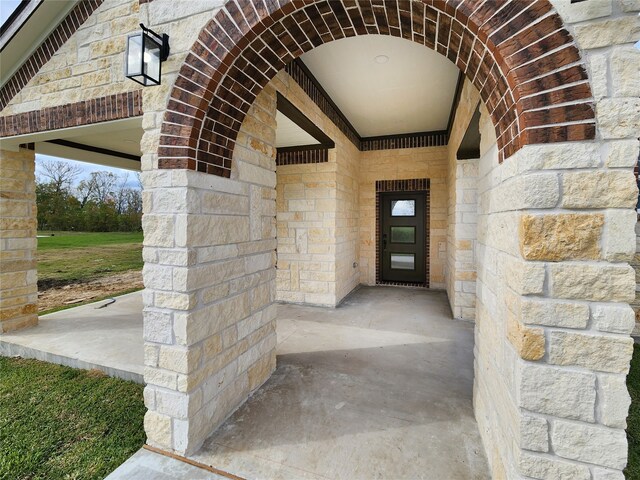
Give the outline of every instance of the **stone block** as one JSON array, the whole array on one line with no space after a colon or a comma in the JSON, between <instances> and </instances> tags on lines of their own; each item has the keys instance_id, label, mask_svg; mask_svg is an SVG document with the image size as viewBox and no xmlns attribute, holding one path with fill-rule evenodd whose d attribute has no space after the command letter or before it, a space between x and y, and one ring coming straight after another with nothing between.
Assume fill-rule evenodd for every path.
<instances>
[{"instance_id":1,"label":"stone block","mask_svg":"<svg viewBox=\"0 0 640 480\"><path fill-rule=\"evenodd\" d=\"M559 365L568 365L584 367L596 371L619 373L627 373L629 369L629 364L633 350L633 339L629 337L616 336L594 335L561 331L552 331L549 336L549 363Z\"/></svg>"},{"instance_id":2,"label":"stone block","mask_svg":"<svg viewBox=\"0 0 640 480\"><path fill-rule=\"evenodd\" d=\"M635 272L629 265L617 265L574 264L560 263L549 265L550 279L549 285L551 296L555 298L564 299L589 300L597 301L630 302L635 298Z\"/></svg>"},{"instance_id":3,"label":"stone block","mask_svg":"<svg viewBox=\"0 0 640 480\"><path fill-rule=\"evenodd\" d=\"M601 100L596 103L596 117L602 138L606 139L637 138L637 132L640 131L640 98L627 97L621 98L606 98Z\"/></svg>"},{"instance_id":4,"label":"stone block","mask_svg":"<svg viewBox=\"0 0 640 480\"><path fill-rule=\"evenodd\" d=\"M519 393L519 406L533 412L551 415L558 417L593 422L596 397L596 378L594 374L568 370L556 367L541 366L532 364L525 364L522 368L520 376Z\"/></svg>"},{"instance_id":5,"label":"stone block","mask_svg":"<svg viewBox=\"0 0 640 480\"><path fill-rule=\"evenodd\" d=\"M565 461L555 458L545 457L524 451L521 451L518 465L520 473L528 477L541 480L553 479L582 480L591 480L591 475L588 466Z\"/></svg>"},{"instance_id":6,"label":"stone block","mask_svg":"<svg viewBox=\"0 0 640 480\"><path fill-rule=\"evenodd\" d=\"M143 311L144 323L143 321L144 329L143 335L146 342L169 344L173 343L172 322L172 317L170 312L157 311L146 307Z\"/></svg>"},{"instance_id":7,"label":"stone block","mask_svg":"<svg viewBox=\"0 0 640 480\"><path fill-rule=\"evenodd\" d=\"M523 215L520 220L520 247L523 258L530 260L557 261L570 259L574 260L585 259L599 259L601 254L600 247L604 218L603 214L596 213L592 214L573 214Z\"/></svg>"},{"instance_id":8,"label":"stone block","mask_svg":"<svg viewBox=\"0 0 640 480\"><path fill-rule=\"evenodd\" d=\"M593 469L593 473L592 480L625 480L625 476L623 472L618 470L614 470L603 468L597 468L597 467Z\"/></svg>"},{"instance_id":9,"label":"stone block","mask_svg":"<svg viewBox=\"0 0 640 480\"><path fill-rule=\"evenodd\" d=\"M520 428L520 448L531 451L544 452L549 452L548 429L548 423L546 419L541 417L535 417L530 415L522 414L519 416Z\"/></svg>"},{"instance_id":10,"label":"stone block","mask_svg":"<svg viewBox=\"0 0 640 480\"><path fill-rule=\"evenodd\" d=\"M633 309L626 304L595 304L591 306L591 316L593 319L593 327L600 331L623 334L630 334L634 328L635 322L635 315Z\"/></svg>"},{"instance_id":11,"label":"stone block","mask_svg":"<svg viewBox=\"0 0 640 480\"><path fill-rule=\"evenodd\" d=\"M610 168L623 167L631 168L635 166L637 162L640 144L640 142L636 139L629 140L618 140L609 142L607 154L605 158L605 165Z\"/></svg>"},{"instance_id":12,"label":"stone block","mask_svg":"<svg viewBox=\"0 0 640 480\"><path fill-rule=\"evenodd\" d=\"M566 143L558 143L539 145L526 145L512 157L517 163L517 168L518 172L523 172L535 170L544 170L567 169L597 167L600 163L600 159L599 146L593 142L568 142Z\"/></svg>"},{"instance_id":13,"label":"stone block","mask_svg":"<svg viewBox=\"0 0 640 480\"><path fill-rule=\"evenodd\" d=\"M147 441L150 445L158 447L166 450L171 451L172 447L172 418L169 416L160 414L155 411L149 410L145 413L144 422L144 427L147 437ZM151 387L146 387L145 390L149 389Z\"/></svg>"},{"instance_id":14,"label":"stone block","mask_svg":"<svg viewBox=\"0 0 640 480\"><path fill-rule=\"evenodd\" d=\"M612 92L612 97L640 97L640 51L633 46L615 47L611 54L610 64L611 66Z\"/></svg>"},{"instance_id":15,"label":"stone block","mask_svg":"<svg viewBox=\"0 0 640 480\"><path fill-rule=\"evenodd\" d=\"M627 388L625 375L600 374L598 377L598 396L599 400L598 404L600 423L609 427L626 429L627 425L626 420L631 400Z\"/></svg>"},{"instance_id":16,"label":"stone block","mask_svg":"<svg viewBox=\"0 0 640 480\"><path fill-rule=\"evenodd\" d=\"M637 215L635 211L631 209L613 209L606 212L606 223L603 247L604 258L609 261L616 262L630 261L633 257L636 251L636 238L635 227L637 220Z\"/></svg>"},{"instance_id":17,"label":"stone block","mask_svg":"<svg viewBox=\"0 0 640 480\"><path fill-rule=\"evenodd\" d=\"M545 269L544 265L540 263L528 262L515 259L510 259L505 263L505 267L504 275L506 283L517 293L523 295L529 295L542 294L544 289L545 273Z\"/></svg>"},{"instance_id":18,"label":"stone block","mask_svg":"<svg viewBox=\"0 0 640 480\"><path fill-rule=\"evenodd\" d=\"M587 2L582 5L578 5L582 2L573 3L563 0L552 0L552 3L564 22L568 24L586 21L611 15L612 9L612 4L611 0L599 0Z\"/></svg>"},{"instance_id":19,"label":"stone block","mask_svg":"<svg viewBox=\"0 0 640 480\"><path fill-rule=\"evenodd\" d=\"M580 48L585 49L590 49L603 47L612 45L630 43L635 42L640 34L640 23L635 16L631 15L586 23L574 26L574 33L576 41Z\"/></svg>"},{"instance_id":20,"label":"stone block","mask_svg":"<svg viewBox=\"0 0 640 480\"><path fill-rule=\"evenodd\" d=\"M544 356L545 350L545 341L544 330L541 328L533 328L522 325L515 317L510 316L507 327L507 337L521 358L525 360L539 360Z\"/></svg>"},{"instance_id":21,"label":"stone block","mask_svg":"<svg viewBox=\"0 0 640 480\"><path fill-rule=\"evenodd\" d=\"M187 374L195 370L199 365L202 352L199 347L191 347L189 348L173 345L171 346L161 346L159 354L159 367L168 370L180 373Z\"/></svg>"},{"instance_id":22,"label":"stone block","mask_svg":"<svg viewBox=\"0 0 640 480\"><path fill-rule=\"evenodd\" d=\"M551 440L554 451L560 457L622 470L625 466L627 461L627 441L625 432L621 429L615 429L575 422L569 422L557 420L552 423Z\"/></svg>"},{"instance_id":23,"label":"stone block","mask_svg":"<svg viewBox=\"0 0 640 480\"><path fill-rule=\"evenodd\" d=\"M591 86L594 100L596 101L609 96L608 75L609 70L608 59L607 55L603 54L591 54L588 58Z\"/></svg>"},{"instance_id":24,"label":"stone block","mask_svg":"<svg viewBox=\"0 0 640 480\"><path fill-rule=\"evenodd\" d=\"M172 247L174 244L174 217L171 215L155 215L145 214L142 218L142 225L144 233L144 238L143 242L145 246L154 247Z\"/></svg>"},{"instance_id":25,"label":"stone block","mask_svg":"<svg viewBox=\"0 0 640 480\"><path fill-rule=\"evenodd\" d=\"M571 328L586 328L589 320L589 306L583 303L543 300L523 297L520 304L521 312L521 319L524 324L531 325L536 325L553 326Z\"/></svg>"},{"instance_id":26,"label":"stone block","mask_svg":"<svg viewBox=\"0 0 640 480\"><path fill-rule=\"evenodd\" d=\"M599 171L567 173L563 174L563 192L562 205L566 208L634 208L637 201L638 189L632 171Z\"/></svg>"}]
</instances>

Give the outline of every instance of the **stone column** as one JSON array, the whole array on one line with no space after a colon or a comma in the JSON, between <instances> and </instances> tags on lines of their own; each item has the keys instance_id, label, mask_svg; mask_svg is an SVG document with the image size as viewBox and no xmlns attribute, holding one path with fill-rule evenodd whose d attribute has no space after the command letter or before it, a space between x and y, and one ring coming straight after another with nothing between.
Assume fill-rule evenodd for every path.
<instances>
[{"instance_id":1,"label":"stone column","mask_svg":"<svg viewBox=\"0 0 640 480\"><path fill-rule=\"evenodd\" d=\"M635 316L627 303L634 299L635 275L628 263L635 251L635 206L637 191L632 170L637 154L637 141L603 139L599 142L576 142L524 147L499 166L494 155L487 154L481 161L476 358L475 403L476 413L495 478L621 478L627 460L626 419L629 400L625 382L634 344L630 336Z\"/></svg>"},{"instance_id":2,"label":"stone column","mask_svg":"<svg viewBox=\"0 0 640 480\"><path fill-rule=\"evenodd\" d=\"M275 368L275 210L275 91L269 86L257 99L249 111L238 138L233 159L234 170L230 179L189 170L162 170L145 168L155 162L154 154L143 157L144 215L144 270L145 403L148 409L145 419L145 427L149 444L185 455L195 452L207 437L268 378ZM144 150L152 151L157 143L158 134L155 114L145 114Z\"/></svg>"},{"instance_id":3,"label":"stone column","mask_svg":"<svg viewBox=\"0 0 640 480\"><path fill-rule=\"evenodd\" d=\"M35 184L35 153L33 149L20 148L18 152L0 150L0 334L14 330L38 324L37 307L36 232L37 226Z\"/></svg>"},{"instance_id":4,"label":"stone column","mask_svg":"<svg viewBox=\"0 0 640 480\"><path fill-rule=\"evenodd\" d=\"M640 8L637 2L593 2L586 7L561 1L554 2L577 42L587 63L596 111L596 141L526 146L499 165L486 142L491 133L484 115L480 180L479 255L474 399L476 415L495 478L521 478L624 479L622 471L627 462L626 417L630 401L625 382L633 349L630 333L635 319L628 303L634 299L635 277L629 263L635 251L635 206L638 194L632 169L638 158L638 133L640 129L640 52L631 46L640 25L636 11Z\"/></svg>"}]
</instances>

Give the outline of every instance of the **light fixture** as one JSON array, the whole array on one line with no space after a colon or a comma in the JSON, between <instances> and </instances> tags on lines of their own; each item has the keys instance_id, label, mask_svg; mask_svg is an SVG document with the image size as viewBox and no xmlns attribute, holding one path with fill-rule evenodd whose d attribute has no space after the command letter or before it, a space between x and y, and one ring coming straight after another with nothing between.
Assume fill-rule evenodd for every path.
<instances>
[{"instance_id":1,"label":"light fixture","mask_svg":"<svg viewBox=\"0 0 640 480\"><path fill-rule=\"evenodd\" d=\"M374 61L379 64L384 64L388 62L389 61L389 57L385 55L379 55L374 58Z\"/></svg>"},{"instance_id":2,"label":"light fixture","mask_svg":"<svg viewBox=\"0 0 640 480\"><path fill-rule=\"evenodd\" d=\"M159 85L161 81L161 63L167 59L169 54L169 36L166 34L160 35L140 24L142 31L128 36L125 63L125 76L145 86Z\"/></svg>"}]
</instances>

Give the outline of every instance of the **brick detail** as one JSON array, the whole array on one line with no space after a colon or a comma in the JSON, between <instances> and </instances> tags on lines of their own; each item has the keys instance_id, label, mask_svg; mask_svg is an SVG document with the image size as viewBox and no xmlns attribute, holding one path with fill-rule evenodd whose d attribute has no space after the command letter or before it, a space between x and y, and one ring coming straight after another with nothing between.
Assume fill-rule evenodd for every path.
<instances>
[{"instance_id":1,"label":"brick detail","mask_svg":"<svg viewBox=\"0 0 640 480\"><path fill-rule=\"evenodd\" d=\"M181 69L172 91L161 132L159 155L161 168L188 167L225 176L230 176L231 160L237 135L248 110L258 94L277 72L286 67L295 79L296 72L291 62L308 50L334 40L357 35L378 34L397 36L422 44L446 56L460 68L480 92L495 127L501 162L526 144L593 139L595 135L595 120L589 83L579 88L574 85L564 86L568 79L574 82L587 79L587 73L571 36L548 0L513 2L497 9L493 0L476 0L465 2L385 2L366 0L356 2L344 0L305 2L282 0L278 3L265 0L230 0L203 29ZM569 107L553 108L567 102L575 104Z\"/></svg>"},{"instance_id":2,"label":"brick detail","mask_svg":"<svg viewBox=\"0 0 640 480\"><path fill-rule=\"evenodd\" d=\"M5 137L73 127L127 118L143 115L142 104L142 90L137 90L129 92L111 95L90 100L37 110L9 116L0 117L0 137Z\"/></svg>"},{"instance_id":3,"label":"brick detail","mask_svg":"<svg viewBox=\"0 0 640 480\"><path fill-rule=\"evenodd\" d=\"M381 285L404 286L412 286L429 288L430 282L430 260L429 256L430 250L430 180L425 178L420 179L388 180L380 180L375 182L376 202L376 284ZM417 192L415 191L425 192L426 203L425 214L425 260L426 264L425 269L425 280L423 283L407 282L389 282L381 280L382 270L382 247L380 243L380 238L382 237L381 210L380 194L391 192Z\"/></svg>"},{"instance_id":4,"label":"brick detail","mask_svg":"<svg viewBox=\"0 0 640 480\"><path fill-rule=\"evenodd\" d=\"M448 142L448 136L446 132L426 132L380 137L362 138L360 145L360 151L386 150L391 149L414 148L429 147L446 146Z\"/></svg>"},{"instance_id":5,"label":"brick detail","mask_svg":"<svg viewBox=\"0 0 640 480\"><path fill-rule=\"evenodd\" d=\"M78 3L44 41L40 45L14 74L0 90L0 110L4 109L15 95L31 80L43 65L51 59L54 54L76 31L103 2L103 0L85 0Z\"/></svg>"},{"instance_id":6,"label":"brick detail","mask_svg":"<svg viewBox=\"0 0 640 480\"><path fill-rule=\"evenodd\" d=\"M324 148L317 148L319 149L296 150L295 151L289 150L284 151L278 150L276 157L276 165L278 166L303 164L322 163L328 162L328 149Z\"/></svg>"}]
</instances>

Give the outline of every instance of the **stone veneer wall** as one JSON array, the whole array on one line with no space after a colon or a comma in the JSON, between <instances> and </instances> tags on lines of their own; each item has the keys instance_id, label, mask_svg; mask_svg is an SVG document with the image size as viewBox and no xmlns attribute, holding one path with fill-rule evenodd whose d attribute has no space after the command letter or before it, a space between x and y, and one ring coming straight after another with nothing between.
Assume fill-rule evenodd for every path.
<instances>
[{"instance_id":1,"label":"stone veneer wall","mask_svg":"<svg viewBox=\"0 0 640 480\"><path fill-rule=\"evenodd\" d=\"M257 98L245 119L234 153L234 170L231 180L186 170L160 170L146 168L157 161L157 154L147 153L143 159L144 211L144 313L146 404L145 427L150 445L185 454L193 453L214 430L267 379L275 368L275 219L275 122L276 96L274 87L267 87ZM159 129L147 128L144 141L157 146ZM145 120L154 114L145 111Z\"/></svg>"},{"instance_id":2,"label":"stone veneer wall","mask_svg":"<svg viewBox=\"0 0 640 480\"><path fill-rule=\"evenodd\" d=\"M484 112L482 157L479 170L480 204L478 250L475 411L495 478L621 478L626 458L625 420L629 399L624 382L631 351L633 273L627 263L634 251L632 208L636 198L632 169L638 155L637 133L640 129L640 79L638 75L638 52L632 45L640 30L637 0L568 3L554 2L587 61L598 122L597 141L525 146L498 167L498 153ZM268 88L251 110L238 138L231 181L181 169L159 171L157 154L162 119L173 82L200 30L222 2L182 2L178 10L171 0L157 0L142 6L139 19L172 37L172 56L164 65L163 86L144 89L143 181L145 189L145 302L146 428L150 444L182 453L193 452L218 424L268 377L274 366L273 300L275 292L275 164L272 158L274 91ZM62 85L78 82L65 79L55 92L40 91L51 102L3 110L2 115L70 101ZM29 241L20 240L26 257L31 256L36 242L31 232ZM445 240L447 196L443 191L442 244ZM35 283L27 266L22 277L28 286ZM443 150L443 182L446 186L446 154ZM544 120L545 110L535 110L537 118ZM23 192L28 205L32 190ZM586 79L578 74L576 84Z\"/></svg>"},{"instance_id":3,"label":"stone veneer wall","mask_svg":"<svg viewBox=\"0 0 640 480\"><path fill-rule=\"evenodd\" d=\"M447 258L445 275L447 294L454 319L475 320L476 270L477 206L478 160L458 160L457 152L480 100L480 94L469 81L465 79L456 111L448 146L448 212L447 235Z\"/></svg>"},{"instance_id":4,"label":"stone veneer wall","mask_svg":"<svg viewBox=\"0 0 640 480\"><path fill-rule=\"evenodd\" d=\"M394 180L424 178L430 179L430 266L430 289L443 289L445 285L444 271L446 258L447 200L447 147L425 147L423 148L368 151L361 152L361 162L359 182L360 212L360 282L367 285L376 285L376 229L375 184L376 180Z\"/></svg>"},{"instance_id":5,"label":"stone veneer wall","mask_svg":"<svg viewBox=\"0 0 640 480\"><path fill-rule=\"evenodd\" d=\"M296 165L282 165L277 167L277 230L278 234L277 297L279 301L335 306L359 283L359 271L352 266L357 261L358 203L357 179L360 153L354 145L326 116L289 75L282 71L271 81L272 85L329 136L335 141L335 147L329 151L328 162Z\"/></svg>"},{"instance_id":6,"label":"stone veneer wall","mask_svg":"<svg viewBox=\"0 0 640 480\"><path fill-rule=\"evenodd\" d=\"M126 92L139 89L140 85L124 77L124 55L127 35L140 30L139 0L105 0L39 70L1 112L0 116L4 116Z\"/></svg>"},{"instance_id":7,"label":"stone veneer wall","mask_svg":"<svg viewBox=\"0 0 640 480\"><path fill-rule=\"evenodd\" d=\"M37 324L38 319L37 312L36 228L35 167L35 151L21 148L17 153L0 149L0 259L2 263L0 273L0 334L13 330Z\"/></svg>"},{"instance_id":8,"label":"stone veneer wall","mask_svg":"<svg viewBox=\"0 0 640 480\"><path fill-rule=\"evenodd\" d=\"M632 351L633 312L628 304L634 298L635 282L633 269L627 263L635 254L635 203L638 197L632 171L638 155L637 135L640 130L640 79L637 75L640 53L629 46L640 30L637 2L589 2L572 4L557 2L558 7L585 56L590 70L597 115L598 141L525 146L500 166L487 117L483 115L479 192L478 267L474 407L494 478L522 478L623 479L622 470L627 462L626 417L630 401L625 382Z\"/></svg>"}]
</instances>

